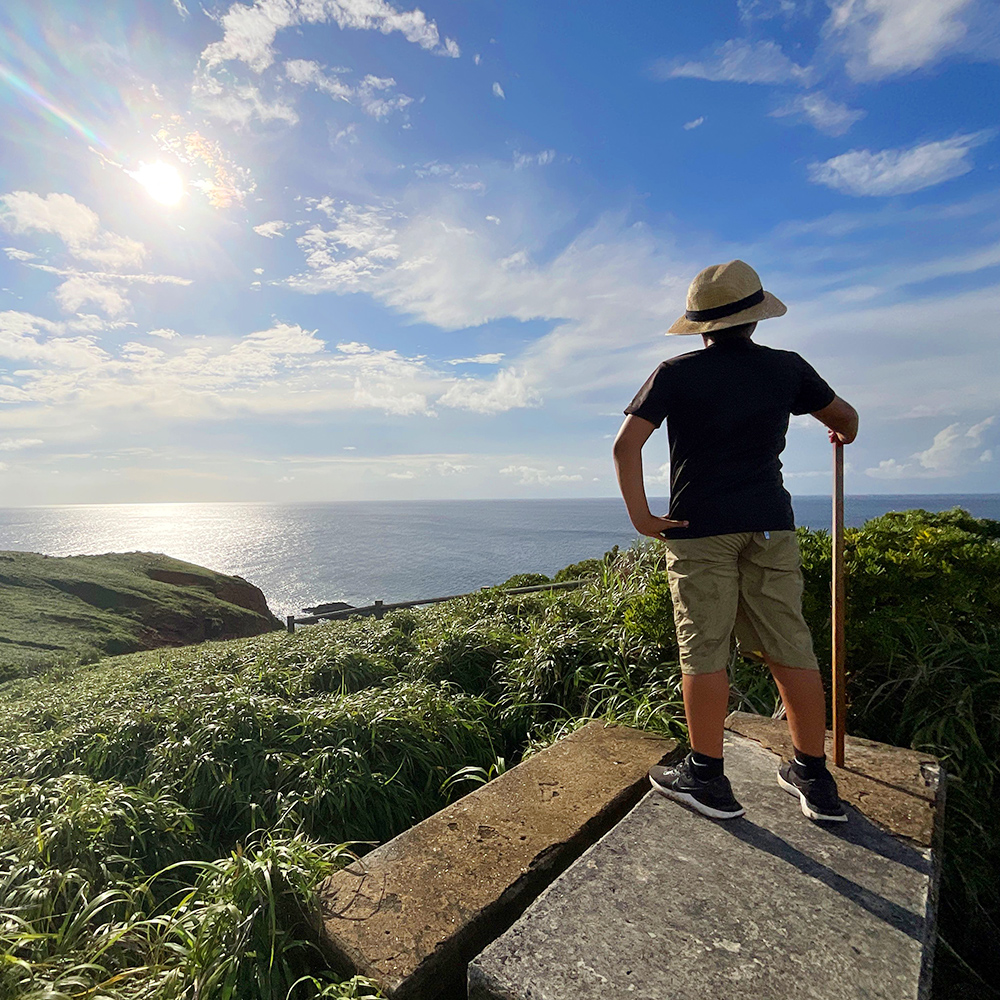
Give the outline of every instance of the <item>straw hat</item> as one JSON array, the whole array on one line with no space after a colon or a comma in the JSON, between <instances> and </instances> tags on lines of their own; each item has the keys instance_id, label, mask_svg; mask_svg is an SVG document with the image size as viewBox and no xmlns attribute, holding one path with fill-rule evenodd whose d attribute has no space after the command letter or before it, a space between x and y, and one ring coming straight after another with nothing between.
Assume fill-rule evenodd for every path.
<instances>
[{"instance_id":1,"label":"straw hat","mask_svg":"<svg viewBox=\"0 0 1000 1000\"><path fill-rule=\"evenodd\" d=\"M772 294L763 290L761 281L756 271L742 260L734 260L724 264L710 266L699 273L691 283L687 295L687 311L668 329L667 334L701 334L784 315L787 310L786 306Z\"/></svg>"}]
</instances>

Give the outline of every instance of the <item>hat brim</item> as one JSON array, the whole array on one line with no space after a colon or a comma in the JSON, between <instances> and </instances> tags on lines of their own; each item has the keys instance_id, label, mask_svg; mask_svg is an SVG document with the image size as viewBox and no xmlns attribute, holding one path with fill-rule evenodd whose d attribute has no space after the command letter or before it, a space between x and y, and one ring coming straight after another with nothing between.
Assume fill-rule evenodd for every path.
<instances>
[{"instance_id":1,"label":"hat brim","mask_svg":"<svg viewBox=\"0 0 1000 1000\"><path fill-rule=\"evenodd\" d=\"M782 316L787 312L787 307L772 293L765 291L763 302L735 314L716 320L704 322L691 321L684 316L679 317L665 333L669 334L699 334L708 333L744 324Z\"/></svg>"}]
</instances>

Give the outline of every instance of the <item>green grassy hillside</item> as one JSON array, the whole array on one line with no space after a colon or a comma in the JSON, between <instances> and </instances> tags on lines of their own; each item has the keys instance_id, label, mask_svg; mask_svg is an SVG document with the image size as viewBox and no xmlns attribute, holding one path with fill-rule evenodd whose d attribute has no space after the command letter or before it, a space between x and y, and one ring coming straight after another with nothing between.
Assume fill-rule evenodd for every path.
<instances>
[{"instance_id":1,"label":"green grassy hillside","mask_svg":"<svg viewBox=\"0 0 1000 1000\"><path fill-rule=\"evenodd\" d=\"M85 660L104 655L199 642L209 638L225 639L257 635L281 626L269 612L263 594L248 582L159 554L135 553L58 557L14 551L0 553L0 678L60 657Z\"/></svg>"},{"instance_id":2,"label":"green grassy hillside","mask_svg":"<svg viewBox=\"0 0 1000 1000\"><path fill-rule=\"evenodd\" d=\"M0 685L0 996L36 1000L182 1000L351 998L377 995L361 979L343 983L323 970L308 929L319 877L404 830L592 717L683 737L680 676L661 552L653 542L586 567L597 579L576 591L518 595L495 589L421 611L337 622L233 641L117 656L89 665L62 665ZM950 772L935 996L939 1000L987 1000L998 996L1000 836L995 817L1000 727L1000 524L954 513L888 515L850 532L849 732L935 754ZM827 663L830 539L823 533L801 531L808 614L822 663ZM761 668L733 659L731 707L770 714L777 703L774 687Z\"/></svg>"}]
</instances>

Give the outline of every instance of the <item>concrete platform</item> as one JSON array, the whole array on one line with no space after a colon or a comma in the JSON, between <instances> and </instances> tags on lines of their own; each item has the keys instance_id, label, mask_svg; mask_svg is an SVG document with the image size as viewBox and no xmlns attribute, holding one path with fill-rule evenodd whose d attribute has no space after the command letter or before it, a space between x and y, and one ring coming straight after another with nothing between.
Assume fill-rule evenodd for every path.
<instances>
[{"instance_id":1,"label":"concrete platform","mask_svg":"<svg viewBox=\"0 0 1000 1000\"><path fill-rule=\"evenodd\" d=\"M938 860L931 848L885 831L850 804L848 824L816 825L802 816L797 799L775 784L778 756L751 739L729 732L726 738L726 769L747 816L733 821L711 821L650 790L634 810L547 888L516 923L469 964L468 1000L585 1000L627 995L654 1000L921 1000L929 994ZM932 800L940 802L940 787L931 761ZM869 764L878 763L879 745L868 744Z\"/></svg>"},{"instance_id":2,"label":"concrete platform","mask_svg":"<svg viewBox=\"0 0 1000 1000\"><path fill-rule=\"evenodd\" d=\"M319 885L323 924L319 940L332 967L347 975L361 974L375 979L389 996L402 1000L451 1000L465 997L467 963L489 943L505 931L544 888L636 805L648 788L647 770L674 751L676 743L640 730L593 721L378 848Z\"/></svg>"}]
</instances>

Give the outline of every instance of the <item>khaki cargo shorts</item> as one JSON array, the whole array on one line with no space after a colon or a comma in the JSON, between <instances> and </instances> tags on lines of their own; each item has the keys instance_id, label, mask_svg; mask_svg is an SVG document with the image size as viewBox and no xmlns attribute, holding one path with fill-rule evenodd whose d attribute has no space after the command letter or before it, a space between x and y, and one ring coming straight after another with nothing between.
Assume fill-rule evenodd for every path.
<instances>
[{"instance_id":1,"label":"khaki cargo shorts","mask_svg":"<svg viewBox=\"0 0 1000 1000\"><path fill-rule=\"evenodd\" d=\"M731 654L731 639L734 631L739 654L763 662L765 658L784 666L817 670L818 665L812 646L812 639L801 610L803 582L797 538L793 530L737 533L688 539L666 539L667 565L682 672L686 674L709 674L726 668Z\"/></svg>"}]
</instances>

